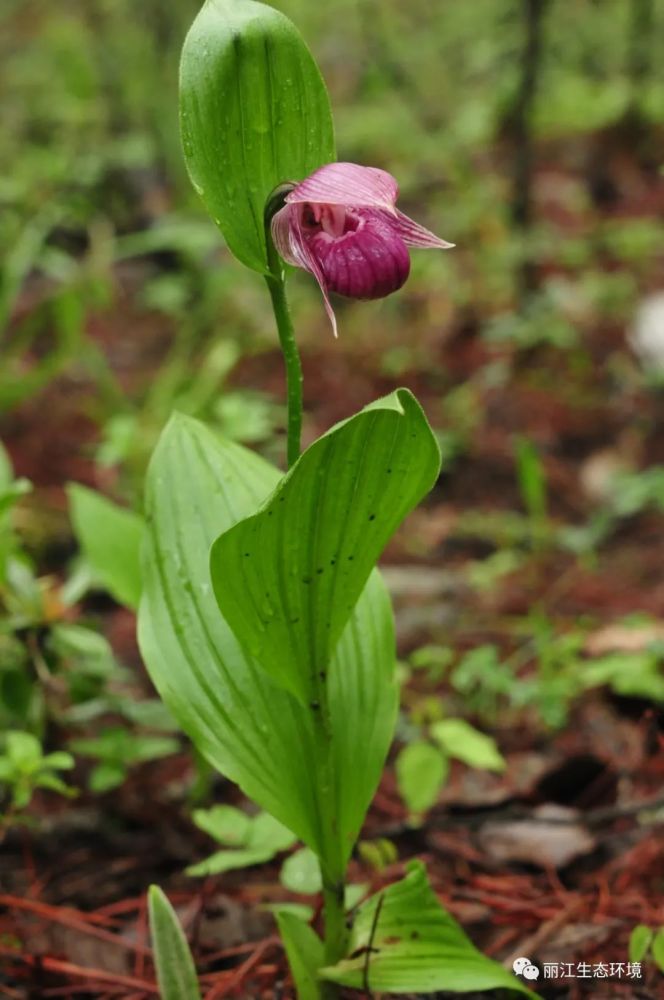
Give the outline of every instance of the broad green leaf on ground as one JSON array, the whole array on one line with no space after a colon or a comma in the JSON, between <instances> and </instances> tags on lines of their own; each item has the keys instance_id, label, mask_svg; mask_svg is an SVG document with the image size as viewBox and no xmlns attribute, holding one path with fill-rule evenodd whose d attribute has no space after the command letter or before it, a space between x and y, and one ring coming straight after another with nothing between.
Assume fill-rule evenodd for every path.
<instances>
[{"instance_id":1,"label":"broad green leaf on ground","mask_svg":"<svg viewBox=\"0 0 664 1000\"><path fill-rule=\"evenodd\" d=\"M664 927L660 927L655 933L651 945L651 952L654 960L660 971L664 973Z\"/></svg>"},{"instance_id":2,"label":"broad green leaf on ground","mask_svg":"<svg viewBox=\"0 0 664 1000\"><path fill-rule=\"evenodd\" d=\"M308 448L258 513L221 535L210 552L212 580L219 607L240 642L276 682L306 705L320 701L319 690L325 684L332 654L374 565L396 527L432 487L440 467L439 448L419 404L408 390L400 389L333 428Z\"/></svg>"},{"instance_id":3,"label":"broad green leaf on ground","mask_svg":"<svg viewBox=\"0 0 664 1000\"><path fill-rule=\"evenodd\" d=\"M455 758L472 767L500 772L505 770L506 763L493 738L479 731L462 719L445 719L431 725L430 730L431 735L439 744L448 756Z\"/></svg>"},{"instance_id":4,"label":"broad green leaf on ground","mask_svg":"<svg viewBox=\"0 0 664 1000\"><path fill-rule=\"evenodd\" d=\"M315 854L309 848L302 848L285 859L280 872L280 879L282 886L295 893L314 895L322 890L322 884L320 868Z\"/></svg>"},{"instance_id":5,"label":"broad green leaf on ground","mask_svg":"<svg viewBox=\"0 0 664 1000\"><path fill-rule=\"evenodd\" d=\"M216 805L209 809L197 809L193 811L192 818L195 825L214 839L228 846L245 846L249 837L252 821L250 816L241 810L227 805Z\"/></svg>"},{"instance_id":6,"label":"broad green leaf on ground","mask_svg":"<svg viewBox=\"0 0 664 1000\"><path fill-rule=\"evenodd\" d=\"M217 852L203 861L187 868L187 874L194 876L205 876L236 869L240 869L265 862L271 859L277 854L293 846L296 840L292 832L267 813L260 813L254 817L244 816L247 822L242 839L239 843L236 838L241 829L239 820L234 820L227 814L223 817L214 809L221 810L229 807L218 806L209 811L197 810L193 817L196 824L222 843L226 842L232 844L231 848ZM230 841L227 839L230 832L233 836ZM212 817L204 815L212 813Z\"/></svg>"},{"instance_id":7,"label":"broad green leaf on ground","mask_svg":"<svg viewBox=\"0 0 664 1000\"><path fill-rule=\"evenodd\" d=\"M94 491L79 484L70 484L67 489L75 534L96 577L120 603L135 609L138 605L141 591L140 550L144 527L142 518L130 510L120 507Z\"/></svg>"},{"instance_id":8,"label":"broad green leaf on ground","mask_svg":"<svg viewBox=\"0 0 664 1000\"><path fill-rule=\"evenodd\" d=\"M148 892L149 919L157 977L161 1000L200 1000L200 994L195 966L186 938L171 904L161 889L155 885L151 885Z\"/></svg>"},{"instance_id":9,"label":"broad green leaf on ground","mask_svg":"<svg viewBox=\"0 0 664 1000\"><path fill-rule=\"evenodd\" d=\"M650 947L653 937L653 931L647 925L639 924L633 928L629 938L628 947L628 955L629 961L633 963L642 962Z\"/></svg>"},{"instance_id":10,"label":"broad green leaf on ground","mask_svg":"<svg viewBox=\"0 0 664 1000\"><path fill-rule=\"evenodd\" d=\"M335 159L333 129L328 95L318 68L294 24L273 7L247 0L207 0L194 22L184 43L180 71L180 118L184 153L191 180L234 255L249 267L263 274L268 271L263 219L266 199L278 184L303 179L316 168Z\"/></svg>"},{"instance_id":11,"label":"broad green leaf on ground","mask_svg":"<svg viewBox=\"0 0 664 1000\"><path fill-rule=\"evenodd\" d=\"M496 989L510 989L530 997L536 997L506 969L477 950L454 919L443 909L429 884L422 862L412 862L404 879L371 898L358 909L351 934L347 958L335 965L319 970L323 979L369 992L404 993L428 993L441 990L460 993Z\"/></svg>"},{"instance_id":12,"label":"broad green leaf on ground","mask_svg":"<svg viewBox=\"0 0 664 1000\"><path fill-rule=\"evenodd\" d=\"M403 747L396 760L396 774L399 791L407 806L410 813L415 814L424 813L434 805L449 769L448 761L438 748L427 742L416 742Z\"/></svg>"},{"instance_id":13,"label":"broad green leaf on ground","mask_svg":"<svg viewBox=\"0 0 664 1000\"><path fill-rule=\"evenodd\" d=\"M318 853L323 847L323 816L332 811L340 839L339 853L347 859L378 780L391 737L395 710L394 639L390 604L379 576L373 574L338 645L330 672L330 710L340 737L333 747L338 775L334 789L325 788L320 778L312 711L275 684L240 645L218 610L209 577L209 548L218 535L257 510L281 479L278 471L246 448L219 440L199 422L176 415L165 430L151 462L147 482L148 531L144 555L144 592L139 614L139 639L143 656L158 691L181 726L210 763Z\"/></svg>"},{"instance_id":14,"label":"broad green leaf on ground","mask_svg":"<svg viewBox=\"0 0 664 1000\"><path fill-rule=\"evenodd\" d=\"M280 933L283 940L290 968L297 991L298 1000L322 1000L323 996L321 985L317 973L324 961L324 951L323 944L311 927L296 915L284 909L275 913Z\"/></svg>"}]
</instances>

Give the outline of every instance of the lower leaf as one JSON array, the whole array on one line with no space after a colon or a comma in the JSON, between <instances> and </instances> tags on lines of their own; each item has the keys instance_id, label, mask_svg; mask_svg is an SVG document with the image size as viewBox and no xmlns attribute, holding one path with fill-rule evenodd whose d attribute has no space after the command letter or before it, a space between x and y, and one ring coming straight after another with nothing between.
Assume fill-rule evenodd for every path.
<instances>
[{"instance_id":1,"label":"lower leaf","mask_svg":"<svg viewBox=\"0 0 664 1000\"><path fill-rule=\"evenodd\" d=\"M366 991L400 993L430 993L442 990L459 993L495 989L511 989L529 997L537 997L507 970L478 951L455 920L443 909L428 882L424 866L421 862L412 862L405 878L368 900L359 908L351 934L347 957L335 965L321 969L318 974L322 979Z\"/></svg>"},{"instance_id":2,"label":"lower leaf","mask_svg":"<svg viewBox=\"0 0 664 1000\"><path fill-rule=\"evenodd\" d=\"M318 971L323 961L323 943L312 928L292 913L284 910L275 914L288 959L291 972L296 986L298 1000L322 1000L323 995L321 985L318 978Z\"/></svg>"}]
</instances>

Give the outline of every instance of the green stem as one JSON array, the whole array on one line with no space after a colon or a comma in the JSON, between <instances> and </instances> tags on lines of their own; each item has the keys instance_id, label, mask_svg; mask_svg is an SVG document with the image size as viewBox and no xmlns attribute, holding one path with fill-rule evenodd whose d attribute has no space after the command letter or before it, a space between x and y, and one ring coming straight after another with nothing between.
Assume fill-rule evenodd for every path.
<instances>
[{"instance_id":1,"label":"green stem","mask_svg":"<svg viewBox=\"0 0 664 1000\"><path fill-rule=\"evenodd\" d=\"M287 380L288 425L287 453L290 468L299 458L303 407L302 383L303 379L300 359L286 295L284 269L271 237L270 220L282 203L281 199L289 185L278 187L268 201L265 218L266 239L269 271L266 277L285 363ZM337 853L328 838L332 839L336 825L328 806L332 792L332 738L325 672L316 672L316 700L312 705L316 738L324 765L321 774L321 810L327 859L333 869L337 867L332 859ZM332 876L324 862L321 866L324 906L324 956L326 965L333 965L345 957L348 937L344 905L345 889L344 878ZM321 994L324 1000L338 1000L340 989L335 983L321 983Z\"/></svg>"},{"instance_id":2,"label":"green stem","mask_svg":"<svg viewBox=\"0 0 664 1000\"><path fill-rule=\"evenodd\" d=\"M296 462L300 454L300 446L303 405L302 385L303 381L301 363L286 295L284 271L268 230L267 234L268 256L270 272L266 277L278 331L280 343L286 366L287 388L287 458L289 468Z\"/></svg>"},{"instance_id":3,"label":"green stem","mask_svg":"<svg viewBox=\"0 0 664 1000\"><path fill-rule=\"evenodd\" d=\"M335 884L323 883L324 916L325 928L324 939L326 964L333 965L345 957L348 935L346 924L344 897L344 884L342 880Z\"/></svg>"}]
</instances>

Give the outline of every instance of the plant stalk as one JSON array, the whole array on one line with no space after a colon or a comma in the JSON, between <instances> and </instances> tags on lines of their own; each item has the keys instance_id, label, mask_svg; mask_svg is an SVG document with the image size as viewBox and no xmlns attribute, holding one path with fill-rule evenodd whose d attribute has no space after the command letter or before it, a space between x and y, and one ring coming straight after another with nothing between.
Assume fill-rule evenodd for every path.
<instances>
[{"instance_id":1,"label":"plant stalk","mask_svg":"<svg viewBox=\"0 0 664 1000\"><path fill-rule=\"evenodd\" d=\"M296 462L300 454L300 450L303 404L303 378L300 358L285 290L285 277L283 267L272 242L269 226L266 226L266 238L270 271L266 278L276 322L281 347L286 367L287 389L287 459L289 469Z\"/></svg>"},{"instance_id":2,"label":"plant stalk","mask_svg":"<svg viewBox=\"0 0 664 1000\"><path fill-rule=\"evenodd\" d=\"M303 406L303 378L300 358L286 296L284 268L271 238L270 220L288 186L282 186L276 190L267 202L265 231L269 271L266 277L286 369L288 418L287 456L289 469L296 462L300 454L300 448ZM333 965L345 957L348 937L345 914L345 884L343 876L335 877L337 873L330 873L326 864L321 862L324 908L324 959L326 965ZM321 810L323 814L323 825L331 833L336 825L325 806L330 801L333 785L331 770L332 739L327 691L326 671L317 672L316 699L312 704L316 737L324 764L321 775ZM338 1000L340 990L337 984L320 982L320 991L324 1000ZM336 852L331 848L328 857L328 863Z\"/></svg>"}]
</instances>

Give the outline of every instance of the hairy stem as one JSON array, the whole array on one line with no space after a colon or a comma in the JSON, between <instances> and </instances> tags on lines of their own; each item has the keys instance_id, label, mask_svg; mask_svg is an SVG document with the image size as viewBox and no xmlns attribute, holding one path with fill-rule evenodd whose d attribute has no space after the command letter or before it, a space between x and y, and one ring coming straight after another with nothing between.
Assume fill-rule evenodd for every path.
<instances>
[{"instance_id":1,"label":"hairy stem","mask_svg":"<svg viewBox=\"0 0 664 1000\"><path fill-rule=\"evenodd\" d=\"M270 272L266 277L276 322L281 347L286 367L287 387L287 459L289 468L296 462L300 454L300 447L303 405L302 374L301 363L286 295L284 271L280 260L273 245L268 227L266 231Z\"/></svg>"}]
</instances>

